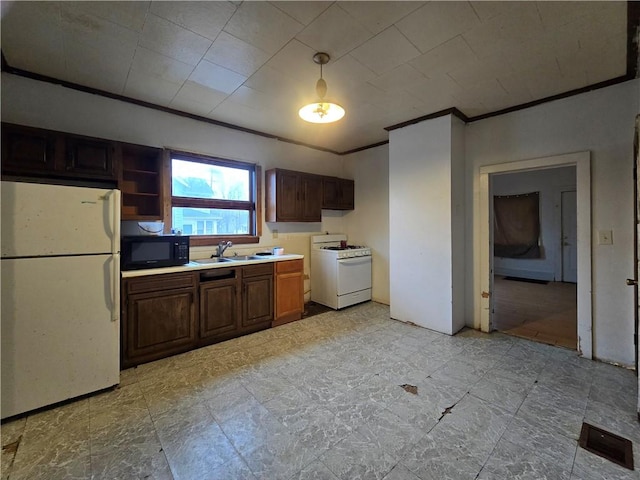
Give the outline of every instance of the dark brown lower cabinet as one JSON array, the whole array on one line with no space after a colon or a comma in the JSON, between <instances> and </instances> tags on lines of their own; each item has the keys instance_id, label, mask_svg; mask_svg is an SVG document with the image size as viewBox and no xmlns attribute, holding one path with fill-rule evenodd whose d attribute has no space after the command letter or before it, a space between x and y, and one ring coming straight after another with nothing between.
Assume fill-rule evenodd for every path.
<instances>
[{"instance_id":1,"label":"dark brown lower cabinet","mask_svg":"<svg viewBox=\"0 0 640 480\"><path fill-rule=\"evenodd\" d=\"M242 303L243 307L242 324L243 329L254 329L259 326L270 327L273 316L273 263L263 264L243 267L242 271L243 299Z\"/></svg>"},{"instance_id":2,"label":"dark brown lower cabinet","mask_svg":"<svg viewBox=\"0 0 640 480\"><path fill-rule=\"evenodd\" d=\"M124 368L151 361L191 349L197 338L197 294L195 277L190 274L186 275L176 274L133 278L124 280L124 305L122 319L122 364Z\"/></svg>"},{"instance_id":3,"label":"dark brown lower cabinet","mask_svg":"<svg viewBox=\"0 0 640 480\"><path fill-rule=\"evenodd\" d=\"M200 344L214 343L224 337L231 338L239 329L239 308L241 300L237 274L237 269L214 269L200 273L200 313L199 332Z\"/></svg>"},{"instance_id":4,"label":"dark brown lower cabinet","mask_svg":"<svg viewBox=\"0 0 640 480\"><path fill-rule=\"evenodd\" d=\"M123 280L122 336L122 367L126 368L271 327L274 311L273 263L255 265L212 269L191 273L166 274L127 278Z\"/></svg>"}]
</instances>

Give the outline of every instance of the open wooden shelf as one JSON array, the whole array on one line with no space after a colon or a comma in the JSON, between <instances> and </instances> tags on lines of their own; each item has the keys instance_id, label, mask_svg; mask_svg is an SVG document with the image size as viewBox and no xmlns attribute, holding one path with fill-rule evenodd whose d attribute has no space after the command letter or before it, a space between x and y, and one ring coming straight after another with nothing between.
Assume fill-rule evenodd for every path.
<instances>
[{"instance_id":1,"label":"open wooden shelf","mask_svg":"<svg viewBox=\"0 0 640 480\"><path fill-rule=\"evenodd\" d=\"M162 185L161 181L162 161L162 150L158 148L127 144L122 144L122 174L120 182L120 188L122 192L122 220L162 220Z\"/></svg>"}]
</instances>

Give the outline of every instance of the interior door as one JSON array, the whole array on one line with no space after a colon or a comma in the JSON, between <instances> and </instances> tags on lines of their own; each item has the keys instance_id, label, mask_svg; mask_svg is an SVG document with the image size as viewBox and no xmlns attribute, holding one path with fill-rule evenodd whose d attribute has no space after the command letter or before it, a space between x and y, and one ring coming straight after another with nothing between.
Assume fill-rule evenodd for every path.
<instances>
[{"instance_id":1,"label":"interior door","mask_svg":"<svg viewBox=\"0 0 640 480\"><path fill-rule=\"evenodd\" d=\"M561 211L562 233L562 281L565 282L577 283L577 228L576 205L576 191L563 191L561 194Z\"/></svg>"}]
</instances>

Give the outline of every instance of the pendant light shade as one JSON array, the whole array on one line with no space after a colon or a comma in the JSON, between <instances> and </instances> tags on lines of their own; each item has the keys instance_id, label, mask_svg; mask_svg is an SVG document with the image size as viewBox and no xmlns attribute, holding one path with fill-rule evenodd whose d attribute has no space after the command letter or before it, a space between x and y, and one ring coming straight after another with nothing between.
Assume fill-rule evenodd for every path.
<instances>
[{"instance_id":1,"label":"pendant light shade","mask_svg":"<svg viewBox=\"0 0 640 480\"><path fill-rule=\"evenodd\" d=\"M327 91L327 85L322 76L322 66L328 62L330 58L328 54L320 52L315 54L313 58L314 62L320 65L320 78L316 84L316 93L318 97L318 101L304 106L299 110L299 116L305 121L313 123L331 123L339 120L345 115L345 111L340 105L323 100Z\"/></svg>"}]
</instances>

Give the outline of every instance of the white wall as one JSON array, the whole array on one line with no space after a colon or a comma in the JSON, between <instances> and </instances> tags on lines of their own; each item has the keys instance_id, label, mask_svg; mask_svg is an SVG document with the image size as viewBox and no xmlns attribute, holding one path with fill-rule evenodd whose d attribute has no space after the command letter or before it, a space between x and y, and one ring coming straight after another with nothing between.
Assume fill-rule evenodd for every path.
<instances>
[{"instance_id":1,"label":"white wall","mask_svg":"<svg viewBox=\"0 0 640 480\"><path fill-rule=\"evenodd\" d=\"M276 167L339 177L342 173L343 158L333 154L217 126L210 124L112 99L8 74L3 72L1 78L2 94L1 99L2 121L24 125L152 146L171 148L260 164L264 170ZM253 252L276 245L283 246L286 253L297 253L305 255L305 272L309 274L310 233L343 232L345 228L343 212L323 211L322 223L263 223L263 234L259 245L232 248L240 252ZM213 253L213 248L198 247L191 250L192 258L204 258ZM278 230L277 238L272 234L272 230ZM306 291L310 283L306 280Z\"/></svg>"},{"instance_id":2,"label":"white wall","mask_svg":"<svg viewBox=\"0 0 640 480\"><path fill-rule=\"evenodd\" d=\"M541 259L532 259L494 258L494 273L498 275L506 275L545 280L562 280L561 223L561 191L576 189L576 174L575 167L561 167L557 168L516 173L498 174L492 176L492 193L497 196L523 194L534 192L539 192L539 208L541 235Z\"/></svg>"},{"instance_id":3,"label":"white wall","mask_svg":"<svg viewBox=\"0 0 640 480\"><path fill-rule=\"evenodd\" d=\"M448 115L391 131L389 147L390 283L391 317L403 321L408 321L441 332L451 334L464 323L452 317L459 312L452 307L461 286L453 284L453 274L458 271L457 262L462 260L463 252L454 252L453 234L460 232L454 226L457 216L452 196L458 183L452 180L452 176L461 170L456 165L462 161L460 143L454 130L455 121ZM454 256L461 257L454 262Z\"/></svg>"},{"instance_id":4,"label":"white wall","mask_svg":"<svg viewBox=\"0 0 640 480\"><path fill-rule=\"evenodd\" d=\"M465 123L456 117L452 117L451 152L451 171L450 175L451 187L450 203L451 207L451 251L452 279L452 332L454 333L462 329L465 325L465 282L466 274L464 250L465 244L465 224L466 220L465 209Z\"/></svg>"},{"instance_id":5,"label":"white wall","mask_svg":"<svg viewBox=\"0 0 640 480\"><path fill-rule=\"evenodd\" d=\"M474 212L467 222L467 288L466 303L467 319L474 318L474 295L479 289L480 281L478 264L480 256L479 247L479 166L489 165L587 150L591 151L592 167L592 214L593 246L592 255L593 277L593 354L595 358L630 365L634 363L633 329L633 290L625 285L625 279L633 275L633 186L632 181L634 119L640 110L638 85L640 80L634 80L515 112L471 123L466 126L467 198L467 212ZM598 230L613 230L613 245L598 245L595 235ZM477 326L477 316L470 326Z\"/></svg>"},{"instance_id":6,"label":"white wall","mask_svg":"<svg viewBox=\"0 0 640 480\"><path fill-rule=\"evenodd\" d=\"M347 234L351 243L368 245L372 250L372 299L385 304L390 304L389 287L389 151L388 145L378 147L349 155L345 159L343 176L355 179L355 210L347 213L344 219Z\"/></svg>"}]
</instances>

